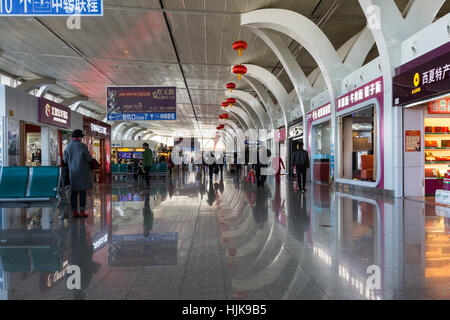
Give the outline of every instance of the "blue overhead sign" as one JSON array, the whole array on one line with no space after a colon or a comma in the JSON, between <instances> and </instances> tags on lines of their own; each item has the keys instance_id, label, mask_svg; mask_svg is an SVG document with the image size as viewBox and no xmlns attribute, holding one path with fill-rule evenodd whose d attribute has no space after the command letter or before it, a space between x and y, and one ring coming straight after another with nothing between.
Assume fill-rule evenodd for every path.
<instances>
[{"instance_id":1,"label":"blue overhead sign","mask_svg":"<svg viewBox=\"0 0 450 320\"><path fill-rule=\"evenodd\" d=\"M72 15L89 16L103 16L103 0L0 0L0 16L68 16Z\"/></svg>"},{"instance_id":2,"label":"blue overhead sign","mask_svg":"<svg viewBox=\"0 0 450 320\"><path fill-rule=\"evenodd\" d=\"M108 114L107 116L107 120L110 121L140 121L163 120L176 120L176 113L123 113L120 113L116 114Z\"/></svg>"}]
</instances>

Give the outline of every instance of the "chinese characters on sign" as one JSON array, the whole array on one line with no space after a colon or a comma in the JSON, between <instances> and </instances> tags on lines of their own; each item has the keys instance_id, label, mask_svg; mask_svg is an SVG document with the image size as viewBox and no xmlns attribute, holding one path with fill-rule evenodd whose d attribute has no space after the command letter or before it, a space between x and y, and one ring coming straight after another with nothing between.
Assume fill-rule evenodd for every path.
<instances>
[{"instance_id":1,"label":"chinese characters on sign","mask_svg":"<svg viewBox=\"0 0 450 320\"><path fill-rule=\"evenodd\" d=\"M39 98L38 103L38 122L48 124L54 126L61 127L66 129L70 129L70 108L64 106L43 98Z\"/></svg>"},{"instance_id":2,"label":"chinese characters on sign","mask_svg":"<svg viewBox=\"0 0 450 320\"><path fill-rule=\"evenodd\" d=\"M312 111L312 120L314 121L322 118L331 114L331 108L329 103Z\"/></svg>"},{"instance_id":3,"label":"chinese characters on sign","mask_svg":"<svg viewBox=\"0 0 450 320\"><path fill-rule=\"evenodd\" d=\"M23 16L27 15L32 16L60 16L73 15L96 16L103 16L103 0L0 0L0 15L9 16Z\"/></svg>"},{"instance_id":4,"label":"chinese characters on sign","mask_svg":"<svg viewBox=\"0 0 450 320\"><path fill-rule=\"evenodd\" d=\"M435 82L441 81L446 79L449 75L450 69L450 65L448 64L444 64L446 65L436 67L422 73L422 85Z\"/></svg>"},{"instance_id":5,"label":"chinese characters on sign","mask_svg":"<svg viewBox=\"0 0 450 320\"><path fill-rule=\"evenodd\" d=\"M176 120L176 87L107 87L107 106L108 120L117 121L140 121L163 120Z\"/></svg>"},{"instance_id":6,"label":"chinese characters on sign","mask_svg":"<svg viewBox=\"0 0 450 320\"><path fill-rule=\"evenodd\" d=\"M361 87L352 91L341 97L337 101L337 110L340 111L368 100L375 97L383 92L383 80L381 76L380 78L376 79Z\"/></svg>"},{"instance_id":7,"label":"chinese characters on sign","mask_svg":"<svg viewBox=\"0 0 450 320\"><path fill-rule=\"evenodd\" d=\"M437 100L436 100L429 102L428 109L428 113L431 114L446 114L450 113L450 99L439 99Z\"/></svg>"},{"instance_id":8,"label":"chinese characters on sign","mask_svg":"<svg viewBox=\"0 0 450 320\"><path fill-rule=\"evenodd\" d=\"M450 87L450 41L444 45L433 50L397 68L396 69L396 75L393 79L393 100L394 105L404 105L436 96L447 93Z\"/></svg>"}]
</instances>

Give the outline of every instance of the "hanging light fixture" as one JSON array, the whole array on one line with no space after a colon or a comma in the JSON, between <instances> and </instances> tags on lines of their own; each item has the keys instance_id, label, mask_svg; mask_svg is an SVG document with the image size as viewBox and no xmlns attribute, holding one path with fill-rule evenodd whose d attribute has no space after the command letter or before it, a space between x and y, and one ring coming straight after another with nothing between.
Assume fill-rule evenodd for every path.
<instances>
[{"instance_id":1,"label":"hanging light fixture","mask_svg":"<svg viewBox=\"0 0 450 320\"><path fill-rule=\"evenodd\" d=\"M233 49L238 51L238 55L240 56L242 55L242 51L247 49L247 44L246 42L242 40L239 40L233 43Z\"/></svg>"},{"instance_id":2,"label":"hanging light fixture","mask_svg":"<svg viewBox=\"0 0 450 320\"><path fill-rule=\"evenodd\" d=\"M230 90L231 93L232 91L232 90L236 88L236 87L235 83L231 82L226 84L226 88Z\"/></svg>"},{"instance_id":3,"label":"hanging light fixture","mask_svg":"<svg viewBox=\"0 0 450 320\"><path fill-rule=\"evenodd\" d=\"M233 104L236 103L236 99L234 98L229 98L225 101L227 102L229 107L232 107Z\"/></svg>"},{"instance_id":4,"label":"hanging light fixture","mask_svg":"<svg viewBox=\"0 0 450 320\"><path fill-rule=\"evenodd\" d=\"M242 76L242 75L247 73L247 68L243 65L237 65L232 68L233 73L238 75L238 80L241 80Z\"/></svg>"}]
</instances>

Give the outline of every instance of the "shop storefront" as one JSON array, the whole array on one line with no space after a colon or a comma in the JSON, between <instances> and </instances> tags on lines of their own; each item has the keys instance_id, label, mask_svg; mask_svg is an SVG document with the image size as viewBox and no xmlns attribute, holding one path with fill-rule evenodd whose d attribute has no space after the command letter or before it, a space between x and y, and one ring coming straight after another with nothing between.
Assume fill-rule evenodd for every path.
<instances>
[{"instance_id":1,"label":"shop storefront","mask_svg":"<svg viewBox=\"0 0 450 320\"><path fill-rule=\"evenodd\" d=\"M331 111L330 102L320 107L307 113L307 118L308 152L310 154L311 162L311 167L312 181L330 182L331 174L330 170L331 168L331 149L332 145L331 126Z\"/></svg>"},{"instance_id":2,"label":"shop storefront","mask_svg":"<svg viewBox=\"0 0 450 320\"><path fill-rule=\"evenodd\" d=\"M111 181L111 131L111 125L89 117L83 116L83 130L85 134L82 141L87 145L92 157L100 163L100 170L94 171L96 182L101 183L107 183Z\"/></svg>"},{"instance_id":3,"label":"shop storefront","mask_svg":"<svg viewBox=\"0 0 450 320\"><path fill-rule=\"evenodd\" d=\"M384 114L383 89L383 78L380 77L342 96L337 99L337 124L338 136L337 147L339 159L338 165L336 182L383 189L384 185L383 173L384 169L384 159L383 155L384 145L383 122Z\"/></svg>"},{"instance_id":4,"label":"shop storefront","mask_svg":"<svg viewBox=\"0 0 450 320\"><path fill-rule=\"evenodd\" d=\"M0 86L0 138L1 145L0 160L2 166L58 166L62 164L62 158L63 146L71 141L71 131L82 128L83 116L62 105L46 99L37 97L8 86Z\"/></svg>"},{"instance_id":5,"label":"shop storefront","mask_svg":"<svg viewBox=\"0 0 450 320\"><path fill-rule=\"evenodd\" d=\"M290 149L289 159L293 158L292 157L292 153L297 149L297 147L301 141L304 143L303 118L299 118L294 121L291 122L289 126L289 131L288 129L289 135L288 134L289 140ZM288 168L290 175L293 175L293 167L291 162L290 164L290 168Z\"/></svg>"},{"instance_id":6,"label":"shop storefront","mask_svg":"<svg viewBox=\"0 0 450 320\"><path fill-rule=\"evenodd\" d=\"M403 107L403 116L404 192L406 197L434 197L437 190L444 190L444 175L450 172L450 69L449 65L450 55L450 42L397 68L396 75L393 80L393 101L395 105Z\"/></svg>"},{"instance_id":7,"label":"shop storefront","mask_svg":"<svg viewBox=\"0 0 450 320\"><path fill-rule=\"evenodd\" d=\"M61 152L61 144L60 139L62 130L71 130L71 126L79 124L82 116L74 113L68 108L52 101L42 98L38 98L29 94L7 86L0 86L0 97L3 107L0 111L2 132L3 137L2 141L3 151L1 155L2 165L9 166L57 166L61 165L61 157L57 157Z\"/></svg>"}]
</instances>

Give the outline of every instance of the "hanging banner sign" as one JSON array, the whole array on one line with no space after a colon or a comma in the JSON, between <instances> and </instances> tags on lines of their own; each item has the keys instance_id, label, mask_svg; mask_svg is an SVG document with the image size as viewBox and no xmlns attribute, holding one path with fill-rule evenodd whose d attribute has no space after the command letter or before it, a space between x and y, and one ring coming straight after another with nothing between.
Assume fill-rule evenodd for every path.
<instances>
[{"instance_id":1,"label":"hanging banner sign","mask_svg":"<svg viewBox=\"0 0 450 320\"><path fill-rule=\"evenodd\" d=\"M0 16L70 16L74 15L85 16L103 16L103 0L0 0Z\"/></svg>"},{"instance_id":2,"label":"hanging banner sign","mask_svg":"<svg viewBox=\"0 0 450 320\"><path fill-rule=\"evenodd\" d=\"M69 108L49 100L42 98L38 98L38 122L58 127L61 127L66 129L70 129L70 121L71 109Z\"/></svg>"},{"instance_id":3,"label":"hanging banner sign","mask_svg":"<svg viewBox=\"0 0 450 320\"><path fill-rule=\"evenodd\" d=\"M176 87L107 87L107 113L108 120L115 121L139 121L162 120L176 120Z\"/></svg>"},{"instance_id":4,"label":"hanging banner sign","mask_svg":"<svg viewBox=\"0 0 450 320\"><path fill-rule=\"evenodd\" d=\"M446 93L450 90L450 42L449 42L397 68L396 69L396 75L393 79L393 100L394 105L403 105L419 101Z\"/></svg>"},{"instance_id":5,"label":"hanging banner sign","mask_svg":"<svg viewBox=\"0 0 450 320\"><path fill-rule=\"evenodd\" d=\"M337 110L338 112L349 108L356 105L364 102L373 98L380 98L380 96L382 100L384 90L383 85L383 77L380 77L342 96L337 99Z\"/></svg>"}]
</instances>

